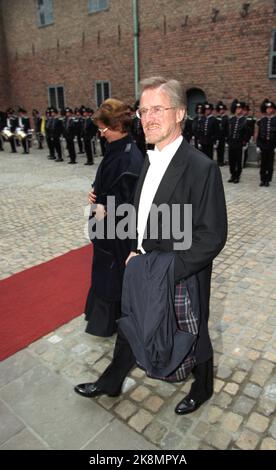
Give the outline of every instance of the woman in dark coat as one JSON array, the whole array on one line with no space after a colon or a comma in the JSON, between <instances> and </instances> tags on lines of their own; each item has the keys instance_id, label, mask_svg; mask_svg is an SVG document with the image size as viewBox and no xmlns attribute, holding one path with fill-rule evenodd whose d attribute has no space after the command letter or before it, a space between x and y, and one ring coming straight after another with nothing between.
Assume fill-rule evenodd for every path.
<instances>
[{"instance_id":1,"label":"woman in dark coat","mask_svg":"<svg viewBox=\"0 0 276 470\"><path fill-rule=\"evenodd\" d=\"M94 210L92 215L98 222L103 224L105 234L104 238L93 238L94 253L92 267L92 283L88 295L85 308L85 312L87 323L86 332L98 336L107 337L112 335L116 330L116 320L121 316L121 292L125 261L130 251L130 239L119 239L116 234L114 239L106 236L106 222L107 196L115 196L115 208L124 203L132 203L136 185L143 163L143 157L129 133L132 119L128 107L123 102L113 99L106 99L92 118L97 125L102 136L106 138L107 143L104 157L98 169L92 189L88 197ZM123 218L116 216L115 225Z\"/></svg>"}]
</instances>

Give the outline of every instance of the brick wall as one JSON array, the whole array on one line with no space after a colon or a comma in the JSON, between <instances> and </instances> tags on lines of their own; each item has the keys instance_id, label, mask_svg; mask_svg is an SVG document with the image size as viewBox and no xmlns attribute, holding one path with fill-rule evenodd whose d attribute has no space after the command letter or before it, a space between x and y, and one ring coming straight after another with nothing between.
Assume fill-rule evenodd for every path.
<instances>
[{"instance_id":1,"label":"brick wall","mask_svg":"<svg viewBox=\"0 0 276 470\"><path fill-rule=\"evenodd\" d=\"M5 110L9 106L10 100L9 76L8 65L6 50L6 41L2 18L2 1L0 0L0 110Z\"/></svg>"},{"instance_id":2,"label":"brick wall","mask_svg":"<svg viewBox=\"0 0 276 470\"><path fill-rule=\"evenodd\" d=\"M248 101L258 110L260 102L266 97L276 97L276 79L268 79L268 66L271 31L276 28L276 15L273 11L273 0L251 0L248 17L240 16L244 0L171 0L139 0L140 35L139 39L140 67L140 77L156 74L176 77L182 81L185 90L196 87L202 89L211 102L221 98L229 104L235 96ZM54 25L37 28L36 0L9 0L9 7L2 10L3 14L10 74L11 104L24 106L30 110L33 106L43 110L47 104L47 86L52 85L64 85L67 105L75 106L81 104L95 105L95 80L111 80L112 96L134 103L133 39L132 0L110 0L109 10L89 15L87 9L87 0L54 0ZM212 21L213 8L219 10L216 22ZM3 100L0 92L0 109ZM0 66L0 84L2 74Z\"/></svg>"}]
</instances>

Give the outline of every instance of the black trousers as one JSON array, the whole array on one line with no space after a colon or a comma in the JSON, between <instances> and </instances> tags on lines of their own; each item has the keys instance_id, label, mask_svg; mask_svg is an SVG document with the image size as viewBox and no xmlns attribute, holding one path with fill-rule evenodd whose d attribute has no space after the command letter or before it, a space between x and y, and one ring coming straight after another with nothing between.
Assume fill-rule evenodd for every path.
<instances>
[{"instance_id":1,"label":"black trousers","mask_svg":"<svg viewBox=\"0 0 276 470\"><path fill-rule=\"evenodd\" d=\"M84 139L84 145L85 151L87 158L87 162L89 162L93 163L94 159L93 158L92 145L90 137L89 139Z\"/></svg>"},{"instance_id":2,"label":"black trousers","mask_svg":"<svg viewBox=\"0 0 276 470\"><path fill-rule=\"evenodd\" d=\"M220 142L219 143L217 149L217 162L219 165L223 165L224 163L225 144L225 140L223 139L218 141Z\"/></svg>"},{"instance_id":3,"label":"black trousers","mask_svg":"<svg viewBox=\"0 0 276 470\"><path fill-rule=\"evenodd\" d=\"M213 143L206 145L202 145L201 151L211 159L213 159Z\"/></svg>"},{"instance_id":4,"label":"black trousers","mask_svg":"<svg viewBox=\"0 0 276 470\"><path fill-rule=\"evenodd\" d=\"M262 182L271 182L273 173L274 161L274 147L270 147L272 148L265 149L261 149L261 161L260 174L260 178Z\"/></svg>"},{"instance_id":5,"label":"black trousers","mask_svg":"<svg viewBox=\"0 0 276 470\"><path fill-rule=\"evenodd\" d=\"M9 140L11 147L11 151L13 152L17 152L16 148L15 137L13 136L12 135L9 139Z\"/></svg>"},{"instance_id":6,"label":"black trousers","mask_svg":"<svg viewBox=\"0 0 276 470\"><path fill-rule=\"evenodd\" d=\"M128 373L134 366L136 362L133 354L128 342L122 334L123 333L118 332L114 350L112 362L103 373L99 379L98 378L97 384L102 390L108 394L113 395L119 394L121 390L122 385Z\"/></svg>"},{"instance_id":7,"label":"black trousers","mask_svg":"<svg viewBox=\"0 0 276 470\"><path fill-rule=\"evenodd\" d=\"M80 134L77 135L77 140L79 149L79 153L83 153L83 144L82 139Z\"/></svg>"},{"instance_id":8,"label":"black trousers","mask_svg":"<svg viewBox=\"0 0 276 470\"><path fill-rule=\"evenodd\" d=\"M76 154L75 150L74 141L73 139L67 139L67 147L69 155L70 161L75 162L76 160Z\"/></svg>"},{"instance_id":9,"label":"black trousers","mask_svg":"<svg viewBox=\"0 0 276 470\"><path fill-rule=\"evenodd\" d=\"M239 179L242 172L242 145L240 146L230 146L229 144L229 163L231 176L235 179Z\"/></svg>"},{"instance_id":10,"label":"black trousers","mask_svg":"<svg viewBox=\"0 0 276 470\"><path fill-rule=\"evenodd\" d=\"M130 370L135 366L136 361L128 342L119 330L114 350L112 362L103 373L96 383L102 390L108 394L113 395L119 394L123 383ZM193 373L195 380L192 385L191 390L189 394L195 399L202 402L209 398L213 393L213 356L209 360L195 366Z\"/></svg>"}]
</instances>

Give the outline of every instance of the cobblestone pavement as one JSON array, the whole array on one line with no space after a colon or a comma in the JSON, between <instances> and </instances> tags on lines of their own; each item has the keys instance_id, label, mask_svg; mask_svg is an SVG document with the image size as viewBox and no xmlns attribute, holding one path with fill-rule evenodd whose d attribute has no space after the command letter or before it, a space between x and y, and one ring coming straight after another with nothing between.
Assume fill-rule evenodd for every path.
<instances>
[{"instance_id":1,"label":"cobblestone pavement","mask_svg":"<svg viewBox=\"0 0 276 470\"><path fill-rule=\"evenodd\" d=\"M73 384L93 380L104 370L112 355L114 339L101 339L85 334L83 316L78 317L37 341L0 364L0 449L125 449L129 448L152 449L276 449L276 382L275 373L276 351L276 293L275 289L276 273L275 253L276 243L276 199L275 182L268 188L259 188L258 168L245 168L239 185L228 184L228 166L222 169L226 193L229 221L229 237L226 247L214 262L211 303L210 330L215 352L215 392L211 400L189 416L176 416L173 411L176 404L190 388L191 380L181 384L169 384L147 378L140 369L135 368L125 382L123 394L116 398L102 396L95 399L83 399L73 393ZM46 159L46 151L33 150L31 155L14 155L0 151L1 238L1 279L88 243L83 234L86 195L97 167L83 166L84 157L78 157L79 165L52 162Z\"/></svg>"}]
</instances>

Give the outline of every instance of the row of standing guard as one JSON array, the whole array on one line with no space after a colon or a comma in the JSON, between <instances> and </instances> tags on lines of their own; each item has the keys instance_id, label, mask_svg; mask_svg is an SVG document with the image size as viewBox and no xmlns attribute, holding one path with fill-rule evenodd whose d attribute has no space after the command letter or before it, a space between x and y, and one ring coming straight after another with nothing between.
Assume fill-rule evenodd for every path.
<instances>
[{"instance_id":1,"label":"row of standing guard","mask_svg":"<svg viewBox=\"0 0 276 470\"><path fill-rule=\"evenodd\" d=\"M232 116L226 115L227 107L223 102L219 101L216 106L217 116L213 114L214 110L214 106L208 102L197 104L195 111L197 116L193 119L188 116L184 123L183 134L187 141L193 144L210 158L213 159L215 149L217 154L217 161L220 166L225 165L225 149L228 148L228 157L230 173L229 183L239 183L243 167L245 166L248 158L248 143L255 141L257 146L257 153L261 156L260 169L260 186L269 186L273 173L274 155L276 147L276 106L272 101L265 99L261 105L261 109L262 117L257 121L254 117L249 115L249 106L243 101L236 99L232 102L230 109Z\"/></svg>"},{"instance_id":2,"label":"row of standing guard","mask_svg":"<svg viewBox=\"0 0 276 470\"><path fill-rule=\"evenodd\" d=\"M6 113L1 113L0 118L0 150L3 150L4 142L9 142L12 153L17 153L17 145L22 145L24 154L28 154L35 138L39 149L43 149L43 144L45 139L49 150L49 159L59 162L64 161L64 153L63 142L65 139L70 164L76 163L75 139L77 140L79 151L78 153L85 153L87 158L86 164L91 166L94 162L94 157L96 153L96 137L98 129L92 120L93 110L87 107L83 107L82 109L76 108L74 114L72 108L66 108L62 117L56 108L46 108L45 116L41 116L37 110L33 109L33 129L31 126L31 121L26 112L23 108L19 108L16 114L12 108L8 109Z\"/></svg>"}]
</instances>

